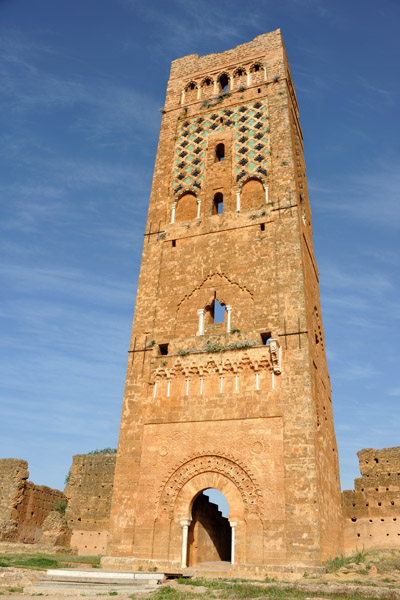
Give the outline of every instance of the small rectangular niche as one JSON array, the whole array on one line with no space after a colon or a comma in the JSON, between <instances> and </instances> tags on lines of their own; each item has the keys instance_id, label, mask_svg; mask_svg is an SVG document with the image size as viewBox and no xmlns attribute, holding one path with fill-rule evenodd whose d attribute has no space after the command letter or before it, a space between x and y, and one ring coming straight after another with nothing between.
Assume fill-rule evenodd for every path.
<instances>
[{"instance_id":1,"label":"small rectangular niche","mask_svg":"<svg viewBox=\"0 0 400 600\"><path fill-rule=\"evenodd\" d=\"M168 343L163 343L165 344L159 344L159 351L161 355L168 355Z\"/></svg>"},{"instance_id":2,"label":"small rectangular niche","mask_svg":"<svg viewBox=\"0 0 400 600\"><path fill-rule=\"evenodd\" d=\"M260 229L263 233L265 230L265 223L261 223L260 225Z\"/></svg>"},{"instance_id":3,"label":"small rectangular niche","mask_svg":"<svg viewBox=\"0 0 400 600\"><path fill-rule=\"evenodd\" d=\"M263 345L269 345L271 337L271 332L264 332L260 334L261 336L261 340Z\"/></svg>"},{"instance_id":4,"label":"small rectangular niche","mask_svg":"<svg viewBox=\"0 0 400 600\"><path fill-rule=\"evenodd\" d=\"M176 246L176 240L172 240L171 245L174 249Z\"/></svg>"}]
</instances>

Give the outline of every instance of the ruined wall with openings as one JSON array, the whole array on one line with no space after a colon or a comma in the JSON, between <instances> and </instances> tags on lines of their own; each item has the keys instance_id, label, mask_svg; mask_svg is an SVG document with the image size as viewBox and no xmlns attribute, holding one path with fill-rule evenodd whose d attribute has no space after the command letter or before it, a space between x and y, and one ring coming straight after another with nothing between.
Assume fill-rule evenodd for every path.
<instances>
[{"instance_id":1,"label":"ruined wall with openings","mask_svg":"<svg viewBox=\"0 0 400 600\"><path fill-rule=\"evenodd\" d=\"M42 537L42 526L44 521L54 509L57 502L66 499L61 491L50 488L46 486L36 485L28 480L29 474L27 461L19 459L0 459L0 541L6 541L32 543L39 542Z\"/></svg>"},{"instance_id":2,"label":"ruined wall with openings","mask_svg":"<svg viewBox=\"0 0 400 600\"><path fill-rule=\"evenodd\" d=\"M358 452L361 477L355 480L355 491L347 490L342 493L344 524L344 545L346 553L350 553L357 549L382 548L400 548L400 447L379 449L364 449Z\"/></svg>"},{"instance_id":3,"label":"ruined wall with openings","mask_svg":"<svg viewBox=\"0 0 400 600\"><path fill-rule=\"evenodd\" d=\"M66 516L67 523L72 532L70 546L77 548L80 555L102 554L106 552L109 522L116 456L116 454L89 454L87 455L74 455L68 483L65 490L68 501Z\"/></svg>"}]
</instances>

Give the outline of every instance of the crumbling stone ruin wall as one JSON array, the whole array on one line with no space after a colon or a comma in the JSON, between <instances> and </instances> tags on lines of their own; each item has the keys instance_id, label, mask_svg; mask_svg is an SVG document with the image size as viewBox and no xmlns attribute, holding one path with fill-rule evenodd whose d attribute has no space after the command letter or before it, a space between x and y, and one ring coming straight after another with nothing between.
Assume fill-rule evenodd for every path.
<instances>
[{"instance_id":1,"label":"crumbling stone ruin wall","mask_svg":"<svg viewBox=\"0 0 400 600\"><path fill-rule=\"evenodd\" d=\"M76 547L79 555L106 554L107 542L115 466L116 454L90 454L86 455L74 455L68 483L65 490L68 501L66 516L67 523L72 532L71 539L71 546Z\"/></svg>"},{"instance_id":2,"label":"crumbling stone ruin wall","mask_svg":"<svg viewBox=\"0 0 400 600\"><path fill-rule=\"evenodd\" d=\"M376 450L371 448L358 451L361 478L355 479L355 491L347 490L343 492L344 541L345 553L351 553L357 548L400 548L400 447L395 447Z\"/></svg>"},{"instance_id":3,"label":"crumbling stone ruin wall","mask_svg":"<svg viewBox=\"0 0 400 600\"><path fill-rule=\"evenodd\" d=\"M54 546L70 546L71 531L69 529L65 517L58 511L51 511L42 524L42 533L41 542L44 544Z\"/></svg>"},{"instance_id":4,"label":"crumbling stone ruin wall","mask_svg":"<svg viewBox=\"0 0 400 600\"><path fill-rule=\"evenodd\" d=\"M18 514L17 509L23 498L23 494L25 487L25 482L29 475L27 462L23 460L10 458L10 459L0 459L0 541L16 541L18 529Z\"/></svg>"},{"instance_id":5,"label":"crumbling stone ruin wall","mask_svg":"<svg viewBox=\"0 0 400 600\"><path fill-rule=\"evenodd\" d=\"M40 541L42 534L42 524L51 511L53 511L57 502L66 499L61 491L44 486L39 486L27 480L29 476L28 464L25 460L9 458L11 459L0 459L0 541L7 541L31 543Z\"/></svg>"},{"instance_id":6,"label":"crumbling stone ruin wall","mask_svg":"<svg viewBox=\"0 0 400 600\"><path fill-rule=\"evenodd\" d=\"M50 513L54 510L56 503L65 499L64 493L46 486L37 485L27 480L25 487L22 501L19 505L17 510L18 516L18 541L28 543L34 543L40 541L42 537L42 527L43 523Z\"/></svg>"}]
</instances>

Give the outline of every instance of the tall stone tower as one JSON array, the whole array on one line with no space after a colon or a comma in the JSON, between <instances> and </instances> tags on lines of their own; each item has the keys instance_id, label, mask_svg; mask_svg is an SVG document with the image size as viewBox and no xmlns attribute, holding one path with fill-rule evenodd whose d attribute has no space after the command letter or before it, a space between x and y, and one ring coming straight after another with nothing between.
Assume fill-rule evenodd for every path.
<instances>
[{"instance_id":1,"label":"tall stone tower","mask_svg":"<svg viewBox=\"0 0 400 600\"><path fill-rule=\"evenodd\" d=\"M165 102L145 236L121 422L108 550L109 564L139 565L175 569L217 559L232 562L234 573L269 566L315 566L342 551L339 471L319 296L318 272L313 252L312 231L297 101L279 29L229 51L205 56L192 55L173 61ZM221 490L230 505L229 519L223 517L201 492L209 488Z\"/></svg>"}]
</instances>

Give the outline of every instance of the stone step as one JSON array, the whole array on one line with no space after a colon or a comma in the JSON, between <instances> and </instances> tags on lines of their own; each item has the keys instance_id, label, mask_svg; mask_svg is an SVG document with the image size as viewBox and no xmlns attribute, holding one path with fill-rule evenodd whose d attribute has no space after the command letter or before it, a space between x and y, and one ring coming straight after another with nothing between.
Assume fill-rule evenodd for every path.
<instances>
[{"instance_id":1,"label":"stone step","mask_svg":"<svg viewBox=\"0 0 400 600\"><path fill-rule=\"evenodd\" d=\"M123 585L138 585L151 584L156 585L164 579L165 575L161 573L148 572L116 571L85 569L48 569L43 580L50 581L67 582L103 584Z\"/></svg>"},{"instance_id":2,"label":"stone step","mask_svg":"<svg viewBox=\"0 0 400 600\"><path fill-rule=\"evenodd\" d=\"M156 590L158 585L131 585L121 584L115 585L105 584L62 582L38 581L33 585L27 586L23 589L24 593L35 594L41 593L76 597L78 595L108 594L112 592L132 594L136 594L142 592L150 592Z\"/></svg>"},{"instance_id":3,"label":"stone step","mask_svg":"<svg viewBox=\"0 0 400 600\"><path fill-rule=\"evenodd\" d=\"M118 571L83 569L50 569L35 584L24 588L24 592L29 593L40 593L68 595L89 595L99 593L122 592L133 594L155 590L165 577L164 573L132 571Z\"/></svg>"}]
</instances>

